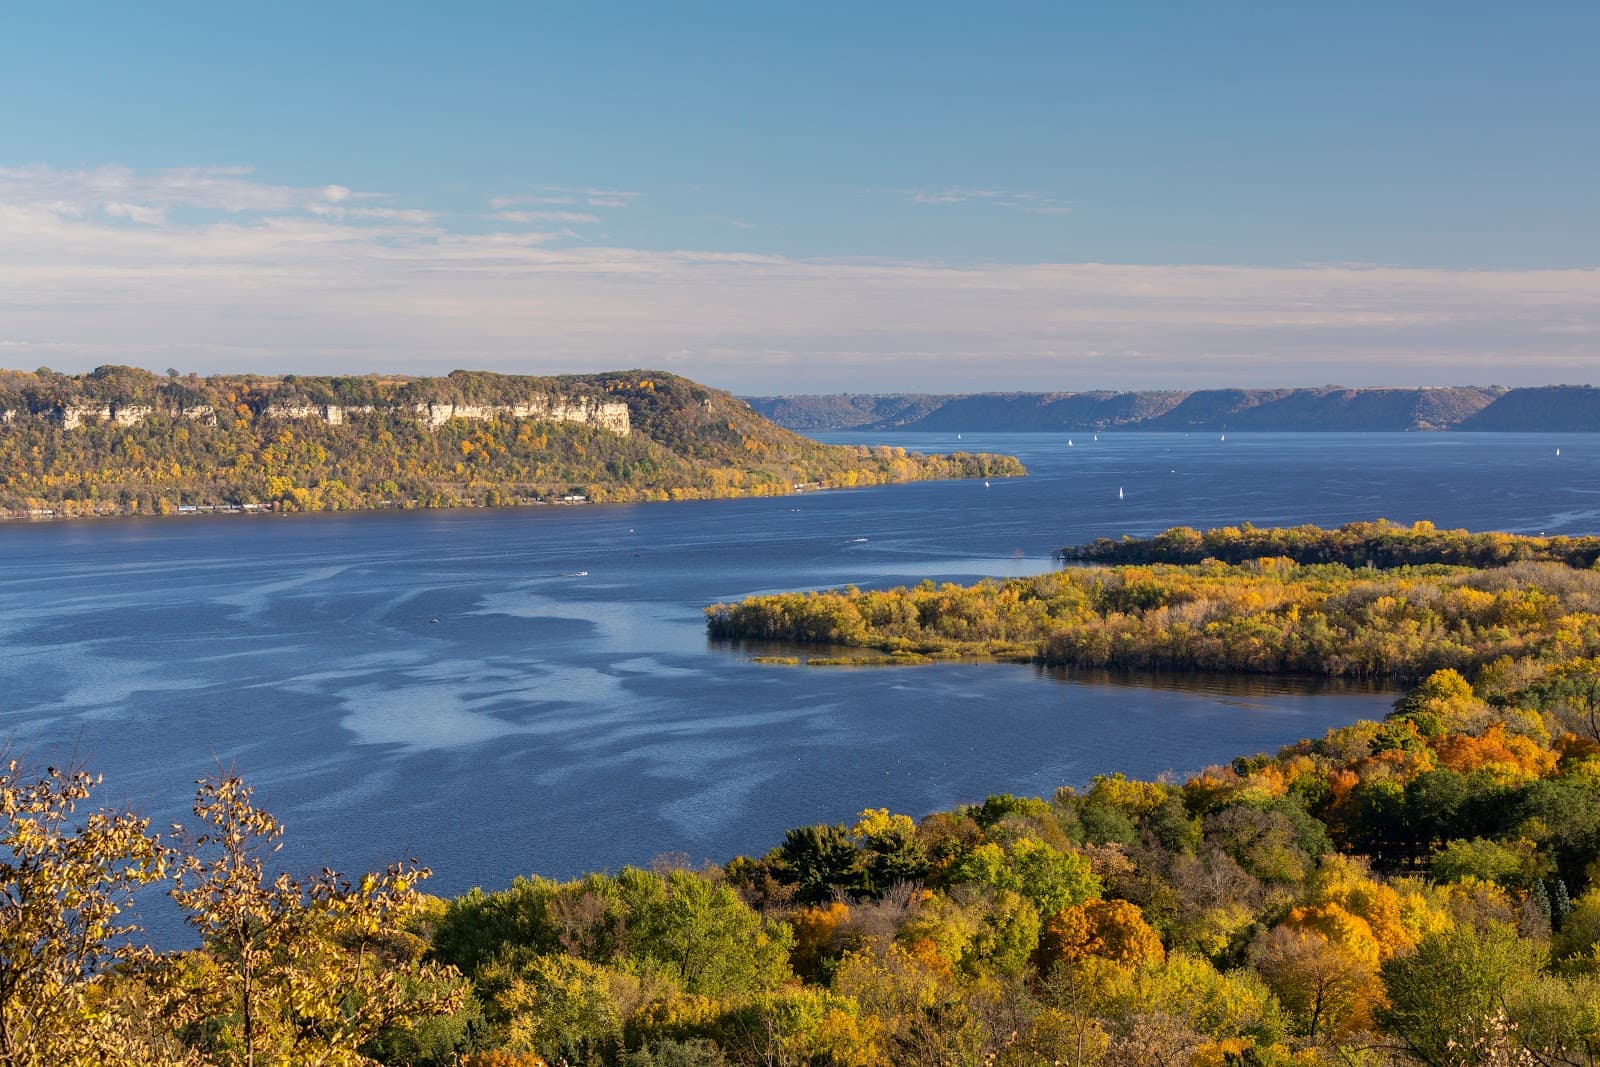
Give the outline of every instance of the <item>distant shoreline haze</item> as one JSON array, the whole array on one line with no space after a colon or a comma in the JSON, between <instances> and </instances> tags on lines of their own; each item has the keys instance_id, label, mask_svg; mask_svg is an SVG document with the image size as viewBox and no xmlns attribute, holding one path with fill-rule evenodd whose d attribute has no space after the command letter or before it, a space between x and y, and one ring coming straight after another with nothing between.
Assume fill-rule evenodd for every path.
<instances>
[{"instance_id":1,"label":"distant shoreline haze","mask_svg":"<svg viewBox=\"0 0 1600 1067\"><path fill-rule=\"evenodd\" d=\"M988 393L968 394L861 394L754 396L744 398L758 413L781 426L801 432L856 430L1039 432L1118 430L1157 431L1361 432L1454 431L1507 432L1600 432L1600 388L1561 385L1538 387L1311 388Z\"/></svg>"}]
</instances>

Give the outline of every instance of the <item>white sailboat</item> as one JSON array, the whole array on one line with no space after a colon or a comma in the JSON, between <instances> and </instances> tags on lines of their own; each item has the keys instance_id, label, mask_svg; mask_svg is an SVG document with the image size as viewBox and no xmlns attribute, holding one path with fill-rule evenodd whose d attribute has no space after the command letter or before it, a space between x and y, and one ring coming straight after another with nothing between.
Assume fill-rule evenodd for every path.
<instances>
[{"instance_id":1,"label":"white sailboat","mask_svg":"<svg viewBox=\"0 0 1600 1067\"><path fill-rule=\"evenodd\" d=\"M1123 487L1119 486L1118 495L1118 499L1120 500L1124 499L1124 492Z\"/></svg>"}]
</instances>

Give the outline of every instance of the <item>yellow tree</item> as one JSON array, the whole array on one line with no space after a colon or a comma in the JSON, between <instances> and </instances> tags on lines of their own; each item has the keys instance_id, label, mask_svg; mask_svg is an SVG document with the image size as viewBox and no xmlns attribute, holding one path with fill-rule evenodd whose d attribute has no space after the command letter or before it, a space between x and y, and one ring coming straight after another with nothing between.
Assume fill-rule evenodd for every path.
<instances>
[{"instance_id":1,"label":"yellow tree","mask_svg":"<svg viewBox=\"0 0 1600 1067\"><path fill-rule=\"evenodd\" d=\"M149 821L126 812L97 811L74 825L75 809L101 781L84 772L47 767L42 775L29 772L16 759L8 759L0 776L0 812L6 820L0 834L0 1065L7 1067L57 1067L92 1062L104 1065L149 1063L152 1058L131 1047L127 1033L102 996L107 967L149 956L126 940L137 928L118 919L138 887L163 878L167 852L148 831Z\"/></svg>"},{"instance_id":2,"label":"yellow tree","mask_svg":"<svg viewBox=\"0 0 1600 1067\"><path fill-rule=\"evenodd\" d=\"M398 863L353 883L326 869L306 884L283 872L268 880L264 858L281 848L282 827L270 814L252 805L252 790L234 775L201 779L193 810L205 828L196 834L177 828L188 848L178 868L172 893L202 937L204 958L184 968L173 1018L201 1033L211 1055L224 1064L320 1067L357 1067L371 1062L357 1050L385 1027L453 1010L460 1004L461 988L453 969L421 964L412 954L396 949L404 922L424 904L414 885L431 874L426 868Z\"/></svg>"},{"instance_id":3,"label":"yellow tree","mask_svg":"<svg viewBox=\"0 0 1600 1067\"><path fill-rule=\"evenodd\" d=\"M1369 934L1376 955L1375 964L1412 949L1417 941L1407 923L1403 901L1395 889L1372 879L1362 862L1336 855L1324 858L1308 885L1312 905L1324 906L1295 910L1291 917L1297 924L1315 927L1332 940L1356 938L1349 946L1366 959L1366 939ZM1342 932L1340 916L1355 918L1354 933ZM1318 926L1319 915L1324 925Z\"/></svg>"},{"instance_id":4,"label":"yellow tree","mask_svg":"<svg viewBox=\"0 0 1600 1067\"><path fill-rule=\"evenodd\" d=\"M827 904L800 908L787 919L794 933L794 946L791 952L791 963L797 973L813 981L825 979L829 964L842 952L844 931L850 919L850 907L838 900Z\"/></svg>"},{"instance_id":5,"label":"yellow tree","mask_svg":"<svg viewBox=\"0 0 1600 1067\"><path fill-rule=\"evenodd\" d=\"M909 952L896 944L881 954L868 951L846 953L835 972L833 991L859 1004L859 1017L866 1032L877 1032L881 1067L893 1064L966 1064L979 1062L985 1037L974 999L967 996L945 968L921 958L915 948Z\"/></svg>"},{"instance_id":6,"label":"yellow tree","mask_svg":"<svg viewBox=\"0 0 1600 1067\"><path fill-rule=\"evenodd\" d=\"M1298 1032L1311 1039L1336 1034L1370 1025L1372 1008L1381 1001L1381 990L1372 969L1344 945L1329 938L1316 929L1281 924L1261 937L1253 954L1256 972L1263 978L1295 1022Z\"/></svg>"},{"instance_id":7,"label":"yellow tree","mask_svg":"<svg viewBox=\"0 0 1600 1067\"><path fill-rule=\"evenodd\" d=\"M1095 899L1063 909L1045 922L1034 959L1041 972L1058 962L1076 962L1092 957L1128 965L1161 962L1166 956L1159 936L1148 924L1137 906L1128 901Z\"/></svg>"}]
</instances>

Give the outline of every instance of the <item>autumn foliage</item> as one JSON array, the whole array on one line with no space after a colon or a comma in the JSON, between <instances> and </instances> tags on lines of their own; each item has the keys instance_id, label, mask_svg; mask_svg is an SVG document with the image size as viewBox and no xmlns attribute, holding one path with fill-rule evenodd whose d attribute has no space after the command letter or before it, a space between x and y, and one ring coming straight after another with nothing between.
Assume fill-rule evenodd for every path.
<instances>
[{"instance_id":1,"label":"autumn foliage","mask_svg":"<svg viewBox=\"0 0 1600 1067\"><path fill-rule=\"evenodd\" d=\"M992 656L1084 668L1282 673L1421 680L1438 671L1476 671L1498 660L1567 662L1600 655L1600 573L1551 562L1524 562L1491 571L1429 563L1386 570L1331 564L1303 564L1278 556L1228 565L1214 560L1188 566L1163 563L1065 569L1055 573L968 586L928 583L885 590L846 589L755 596L706 608L711 637L857 646L900 656ZM1592 727L1600 729L1599 686L1586 691ZM1577 692L1582 680L1567 679L1567 688ZM1449 693L1438 702L1448 711Z\"/></svg>"},{"instance_id":2,"label":"autumn foliage","mask_svg":"<svg viewBox=\"0 0 1600 1067\"><path fill-rule=\"evenodd\" d=\"M1146 923L1140 908L1124 900L1093 900L1064 909L1044 922L1034 960L1041 971L1058 962L1076 962L1092 957L1130 965L1162 962L1165 954L1159 935Z\"/></svg>"}]
</instances>

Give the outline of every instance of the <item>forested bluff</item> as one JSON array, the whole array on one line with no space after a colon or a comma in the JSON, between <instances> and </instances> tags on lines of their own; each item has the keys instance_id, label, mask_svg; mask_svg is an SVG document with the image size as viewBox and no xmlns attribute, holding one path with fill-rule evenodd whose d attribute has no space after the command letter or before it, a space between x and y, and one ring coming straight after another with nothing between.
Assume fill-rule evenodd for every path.
<instances>
[{"instance_id":1,"label":"forested bluff","mask_svg":"<svg viewBox=\"0 0 1600 1067\"><path fill-rule=\"evenodd\" d=\"M1225 630L1295 611L1403 636L1390 661L1420 679L1383 722L1362 722L1178 779L1142 782L1111 773L1040 799L1003 794L920 818L871 808L846 823L795 827L767 854L694 869L681 857L560 883L531 875L507 887L440 901L418 891L427 872L410 861L364 877L279 875L271 861L281 828L232 776L201 781L190 826L163 837L129 811L82 816L98 783L84 774L12 762L0 780L4 825L0 920L0 1064L373 1064L481 1067L727 1065L1221 1067L1225 1065L1594 1065L1600 1039L1600 576L1553 540L1492 536L1509 560L1464 567L1428 555L1474 535L1368 523L1340 531L1211 531L1195 536L1224 547L1266 542L1308 555L1335 544L1373 565L1269 559L1083 567L1064 625L1093 616ZM1028 579L901 601L921 632L966 637L954 620L982 623L974 609L1033 602ZM141 950L124 906L139 886L170 891L203 943L186 953ZM1411 558L1389 567L1377 544L1405 544Z\"/></svg>"},{"instance_id":2,"label":"forested bluff","mask_svg":"<svg viewBox=\"0 0 1600 1067\"><path fill-rule=\"evenodd\" d=\"M1387 432L1411 431L1600 432L1600 391L1588 386L1557 386L1509 389L1501 387L1360 388L1327 386L1310 388L947 394L851 394L748 397L753 408L778 424L802 432L838 430L991 431L1073 431L1124 430L1154 431Z\"/></svg>"},{"instance_id":3,"label":"forested bluff","mask_svg":"<svg viewBox=\"0 0 1600 1067\"><path fill-rule=\"evenodd\" d=\"M928 457L896 448L824 445L772 424L730 395L660 371L631 371L543 378L460 371L439 377L160 376L135 368L105 365L85 375L0 370L0 517L26 517L515 505L547 502L669 500L779 494L931 478L1017 476L1026 472L1012 457L966 454Z\"/></svg>"}]
</instances>

